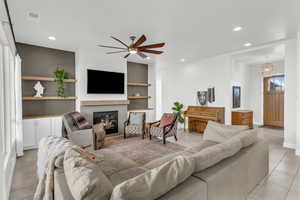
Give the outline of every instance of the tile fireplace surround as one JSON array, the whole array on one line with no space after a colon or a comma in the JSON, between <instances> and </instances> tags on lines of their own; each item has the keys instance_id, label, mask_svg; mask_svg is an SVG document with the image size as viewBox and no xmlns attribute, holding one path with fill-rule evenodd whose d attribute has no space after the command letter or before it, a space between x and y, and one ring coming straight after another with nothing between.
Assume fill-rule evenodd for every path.
<instances>
[{"instance_id":1,"label":"tile fireplace surround","mask_svg":"<svg viewBox=\"0 0 300 200\"><path fill-rule=\"evenodd\" d=\"M108 101L110 100L106 100L104 101L81 101L80 111L82 115L84 115L90 124L93 124L93 117L94 113L100 112L104 112L117 111L118 115L118 132L123 135L124 129L124 123L127 119L127 106L129 102L126 100L122 100L118 101L114 100Z\"/></svg>"}]
</instances>

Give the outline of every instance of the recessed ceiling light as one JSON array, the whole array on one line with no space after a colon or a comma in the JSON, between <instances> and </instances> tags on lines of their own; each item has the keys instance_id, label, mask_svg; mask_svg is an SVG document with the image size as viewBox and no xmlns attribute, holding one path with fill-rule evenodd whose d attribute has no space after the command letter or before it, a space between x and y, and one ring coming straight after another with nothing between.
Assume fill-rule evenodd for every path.
<instances>
[{"instance_id":1,"label":"recessed ceiling light","mask_svg":"<svg viewBox=\"0 0 300 200\"><path fill-rule=\"evenodd\" d=\"M179 60L182 62L185 62L185 59L183 58Z\"/></svg>"},{"instance_id":2,"label":"recessed ceiling light","mask_svg":"<svg viewBox=\"0 0 300 200\"><path fill-rule=\"evenodd\" d=\"M253 45L249 42L247 42L243 45L246 47L249 47Z\"/></svg>"},{"instance_id":3,"label":"recessed ceiling light","mask_svg":"<svg viewBox=\"0 0 300 200\"><path fill-rule=\"evenodd\" d=\"M237 26L233 28L233 31L237 32L242 30L244 28L240 26Z\"/></svg>"},{"instance_id":4,"label":"recessed ceiling light","mask_svg":"<svg viewBox=\"0 0 300 200\"><path fill-rule=\"evenodd\" d=\"M148 56L145 58L149 60L151 58Z\"/></svg>"},{"instance_id":5,"label":"recessed ceiling light","mask_svg":"<svg viewBox=\"0 0 300 200\"><path fill-rule=\"evenodd\" d=\"M53 36L49 36L48 39L53 41L57 39Z\"/></svg>"}]
</instances>

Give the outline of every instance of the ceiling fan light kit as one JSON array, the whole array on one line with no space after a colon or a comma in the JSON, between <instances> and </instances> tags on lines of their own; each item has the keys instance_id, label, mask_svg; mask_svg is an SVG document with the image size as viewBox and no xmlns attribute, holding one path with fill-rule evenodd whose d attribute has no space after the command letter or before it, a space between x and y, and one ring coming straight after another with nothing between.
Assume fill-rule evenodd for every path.
<instances>
[{"instance_id":1,"label":"ceiling fan light kit","mask_svg":"<svg viewBox=\"0 0 300 200\"><path fill-rule=\"evenodd\" d=\"M102 45L97 45L100 47L107 48L116 49L119 51L107 52L107 54L110 54L121 53L126 52L127 54L123 57L126 58L132 54L136 54L140 56L140 57L144 59L148 59L150 57L146 55L143 53L158 54L162 54L163 52L164 51L152 50L152 49L156 48L160 48L164 46L165 44L166 43L149 44L151 45L139 46L141 45L147 40L145 35L142 35L137 41L135 36L130 36L130 40L132 41L130 45L128 45L117 38L116 38L112 36L110 37L119 43L122 44L123 47L119 47Z\"/></svg>"}]
</instances>

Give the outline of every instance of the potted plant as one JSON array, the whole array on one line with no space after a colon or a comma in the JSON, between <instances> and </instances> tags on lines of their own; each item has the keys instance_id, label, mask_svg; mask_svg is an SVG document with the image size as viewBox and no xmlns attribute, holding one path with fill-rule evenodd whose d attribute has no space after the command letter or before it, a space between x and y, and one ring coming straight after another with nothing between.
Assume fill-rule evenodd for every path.
<instances>
[{"instance_id":1,"label":"potted plant","mask_svg":"<svg viewBox=\"0 0 300 200\"><path fill-rule=\"evenodd\" d=\"M174 114L176 114L178 118L179 123L182 123L180 124L184 123L184 118L183 113L184 111L182 110L184 106L184 105L178 102L174 102L174 106L172 107L173 113Z\"/></svg>"},{"instance_id":2,"label":"potted plant","mask_svg":"<svg viewBox=\"0 0 300 200\"><path fill-rule=\"evenodd\" d=\"M65 88L64 83L65 79L69 78L68 77L67 73L62 69L57 68L55 72L54 70L55 82L57 83L57 87L56 91L58 96L63 97L65 97L64 90L65 92Z\"/></svg>"}]
</instances>

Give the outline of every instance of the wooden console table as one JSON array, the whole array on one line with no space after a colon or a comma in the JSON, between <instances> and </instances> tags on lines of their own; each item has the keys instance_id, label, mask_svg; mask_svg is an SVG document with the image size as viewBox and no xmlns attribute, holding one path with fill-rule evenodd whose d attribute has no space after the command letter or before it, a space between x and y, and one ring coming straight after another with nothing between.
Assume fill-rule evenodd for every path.
<instances>
[{"instance_id":1,"label":"wooden console table","mask_svg":"<svg viewBox=\"0 0 300 200\"><path fill-rule=\"evenodd\" d=\"M249 128L253 129L253 111L247 110L239 110L237 111L232 111L232 125L245 125L249 126Z\"/></svg>"},{"instance_id":2,"label":"wooden console table","mask_svg":"<svg viewBox=\"0 0 300 200\"><path fill-rule=\"evenodd\" d=\"M188 118L188 131L190 132L194 132L203 133L209 120L221 123L224 123L225 119L225 108L223 107L214 107L194 106L188 106L188 108L184 113L184 128L186 131L186 118Z\"/></svg>"}]
</instances>

